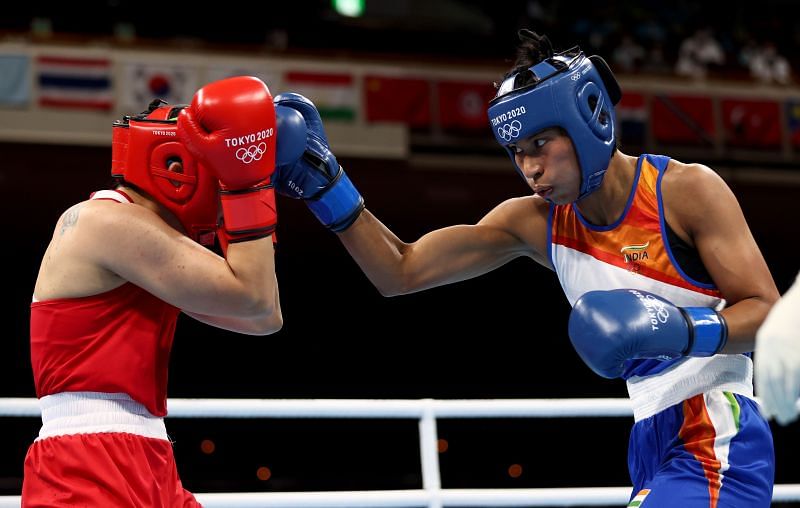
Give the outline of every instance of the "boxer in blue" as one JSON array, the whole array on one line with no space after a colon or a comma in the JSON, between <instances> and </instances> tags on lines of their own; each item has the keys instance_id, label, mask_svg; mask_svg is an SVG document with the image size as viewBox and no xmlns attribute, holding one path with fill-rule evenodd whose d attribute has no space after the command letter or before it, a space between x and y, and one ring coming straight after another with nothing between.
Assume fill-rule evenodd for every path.
<instances>
[{"instance_id":1,"label":"boxer in blue","mask_svg":"<svg viewBox=\"0 0 800 508\"><path fill-rule=\"evenodd\" d=\"M577 48L555 53L547 38L523 29L516 63L500 84L488 111L492 132L534 194L502 202L475 225L458 225L430 232L411 244L401 241L372 214L330 150L320 118L311 101L293 93L276 97L276 113L287 122L279 141L306 145L303 156L276 169L276 191L305 201L324 226L334 232L380 292L386 296L410 293L478 276L521 256L528 257L556 272L573 310L570 320L570 337L581 358L599 375L626 379L636 419L630 440L629 467L634 487L629 506L660 507L768 507L774 478L774 457L771 433L753 398L751 357L756 332L779 294L733 194L718 174L703 165L683 163L660 155L629 156L618 151L613 111L622 91L602 58L585 55Z\"/></svg>"}]
</instances>

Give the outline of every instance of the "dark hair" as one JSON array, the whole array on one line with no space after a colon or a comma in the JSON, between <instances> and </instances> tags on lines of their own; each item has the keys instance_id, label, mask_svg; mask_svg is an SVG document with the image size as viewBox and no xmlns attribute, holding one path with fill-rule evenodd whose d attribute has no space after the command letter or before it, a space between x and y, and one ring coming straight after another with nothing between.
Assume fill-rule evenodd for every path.
<instances>
[{"instance_id":1,"label":"dark hair","mask_svg":"<svg viewBox=\"0 0 800 508\"><path fill-rule=\"evenodd\" d=\"M519 74L515 80L515 88L523 87L532 83L535 78L532 74L524 71L544 60L551 58L556 53L551 42L548 37L527 29L519 29L518 34L520 41L516 50L516 58L512 67L504 76L500 83L515 74ZM597 56L589 57L597 70L605 86L614 105L620 101L622 94L619 86L610 69L603 59ZM597 103L597 97L590 97L590 107L593 112ZM499 83L495 83L495 88L499 88ZM574 49L578 50L577 45Z\"/></svg>"},{"instance_id":2,"label":"dark hair","mask_svg":"<svg viewBox=\"0 0 800 508\"><path fill-rule=\"evenodd\" d=\"M553 56L554 52L553 45L547 36L538 34L528 29L522 29L518 31L518 36L520 40L516 50L516 57L512 68L506 73L501 82L510 76L525 70L542 61ZM518 86L524 86L526 83L519 83Z\"/></svg>"}]
</instances>

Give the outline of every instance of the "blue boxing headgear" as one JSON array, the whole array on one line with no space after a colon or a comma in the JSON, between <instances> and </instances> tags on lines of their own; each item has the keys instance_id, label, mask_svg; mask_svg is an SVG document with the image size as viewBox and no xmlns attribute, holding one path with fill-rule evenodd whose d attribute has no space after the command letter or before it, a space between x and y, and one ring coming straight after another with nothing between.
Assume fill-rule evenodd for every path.
<instances>
[{"instance_id":1,"label":"blue boxing headgear","mask_svg":"<svg viewBox=\"0 0 800 508\"><path fill-rule=\"evenodd\" d=\"M621 97L621 91L613 75L604 60L598 56L587 57L576 47L546 59L520 72L510 75L500 85L496 96L489 104L488 114L496 140L507 150L518 172L523 173L516 164L514 153L509 145L552 127L562 127L572 140L580 166L582 180L578 199L583 198L600 186L616 145L615 119L614 106Z\"/></svg>"}]
</instances>

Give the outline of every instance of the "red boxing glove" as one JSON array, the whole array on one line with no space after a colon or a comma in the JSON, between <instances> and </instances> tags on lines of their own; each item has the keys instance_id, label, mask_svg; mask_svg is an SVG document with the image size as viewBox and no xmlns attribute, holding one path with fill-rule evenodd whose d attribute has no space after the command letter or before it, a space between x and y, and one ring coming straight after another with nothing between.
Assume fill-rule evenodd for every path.
<instances>
[{"instance_id":1,"label":"red boxing glove","mask_svg":"<svg viewBox=\"0 0 800 508\"><path fill-rule=\"evenodd\" d=\"M262 81L253 77L235 77L214 82L202 88L194 95L191 105L183 110L178 119L178 135L188 150L216 175L221 185L221 201L224 219L224 230L230 243L268 236L274 231L277 220L274 192L270 179L275 167L275 112L270 92Z\"/></svg>"}]
</instances>

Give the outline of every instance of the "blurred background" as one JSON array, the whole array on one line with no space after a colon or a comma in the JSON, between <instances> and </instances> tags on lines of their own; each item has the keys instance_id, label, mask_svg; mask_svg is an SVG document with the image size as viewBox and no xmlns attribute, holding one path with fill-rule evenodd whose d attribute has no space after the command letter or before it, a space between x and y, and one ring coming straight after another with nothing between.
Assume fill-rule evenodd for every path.
<instances>
[{"instance_id":1,"label":"blurred background","mask_svg":"<svg viewBox=\"0 0 800 508\"><path fill-rule=\"evenodd\" d=\"M780 290L785 292L800 266L794 242L800 216L800 89L797 85L799 21L789 1L729 2L723 12L692 1L615 1L613 5L552 0L378 0L266 2L200 6L189 1L111 0L80 2L24 2L0 14L0 201L4 217L6 302L2 309L6 330L0 356L0 397L34 397L28 342L29 303L39 264L57 218L68 207L109 184L111 121L142 110L153 96L184 104L202 84L231 75L250 74L263 78L273 92L296 91L311 97L322 111L333 149L373 213L407 242L441 226L475 222L504 199L529 193L489 131L486 104L513 57L519 27L547 33L558 49L579 45L585 52L601 54L618 76L625 94L617 112L623 153L665 153L683 161L704 163L721 173L736 194ZM181 318L171 361L170 397L345 398L535 398L628 396L623 382L597 378L576 356L565 333L569 306L553 273L527 260L515 261L482 278L403 297L381 298L332 234L320 227L302 203L281 198L277 264L285 326L278 334L260 338L236 335ZM167 422L185 487L198 492L405 489L421 487L416 420L273 420L171 419ZM443 488L629 486L625 458L631 418L596 419L440 420L439 431ZM4 418L0 420L0 495L21 492L23 456L41 424L36 418ZM775 428L778 483L800 483L795 455L799 442L797 425Z\"/></svg>"}]
</instances>

